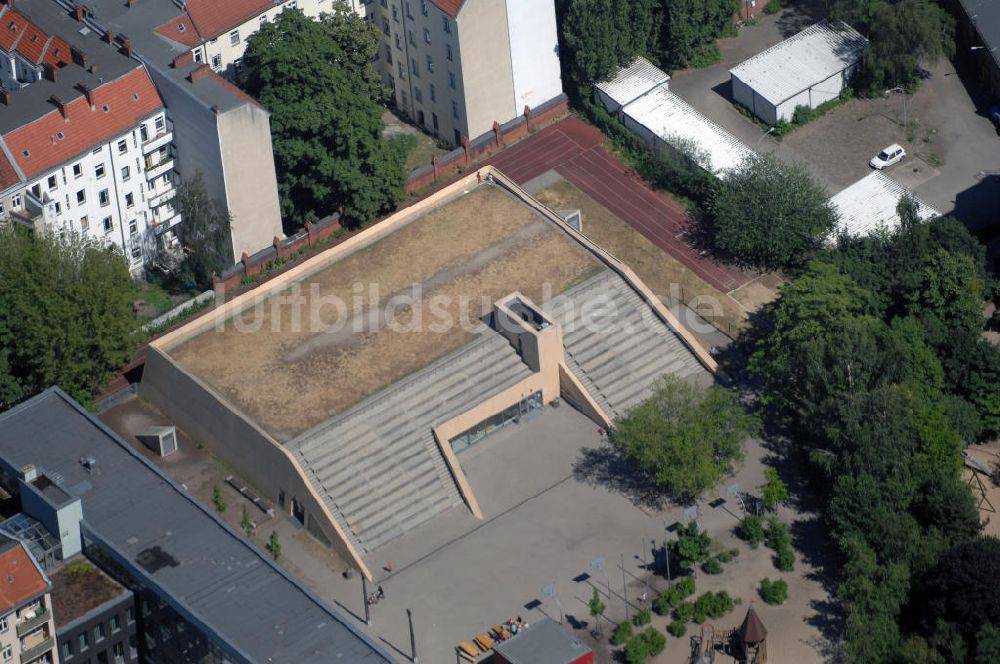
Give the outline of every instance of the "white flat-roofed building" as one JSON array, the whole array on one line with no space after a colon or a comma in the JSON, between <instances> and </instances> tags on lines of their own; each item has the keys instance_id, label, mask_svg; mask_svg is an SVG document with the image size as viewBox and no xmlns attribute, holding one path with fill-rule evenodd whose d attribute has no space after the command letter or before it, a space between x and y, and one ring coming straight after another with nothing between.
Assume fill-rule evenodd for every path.
<instances>
[{"instance_id":1,"label":"white flat-roofed building","mask_svg":"<svg viewBox=\"0 0 1000 664\"><path fill-rule=\"evenodd\" d=\"M611 113L617 113L620 109L656 88L662 86L666 88L671 77L646 59L640 56L629 65L621 69L609 80L595 84L595 93L598 101Z\"/></svg>"},{"instance_id":2,"label":"white flat-roofed building","mask_svg":"<svg viewBox=\"0 0 1000 664\"><path fill-rule=\"evenodd\" d=\"M825 21L812 26L730 69L733 99L748 109L768 125L774 125L780 120L790 120L797 106L816 107L823 103L837 98L848 83L869 41L846 23Z\"/></svg>"},{"instance_id":3,"label":"white flat-roofed building","mask_svg":"<svg viewBox=\"0 0 1000 664\"><path fill-rule=\"evenodd\" d=\"M861 236L868 235L881 229L892 231L898 228L901 222L897 209L901 198L908 195L916 202L919 219L926 220L941 216L939 212L922 201L883 172L874 171L832 197L831 201L839 217L838 232L853 236Z\"/></svg>"}]
</instances>

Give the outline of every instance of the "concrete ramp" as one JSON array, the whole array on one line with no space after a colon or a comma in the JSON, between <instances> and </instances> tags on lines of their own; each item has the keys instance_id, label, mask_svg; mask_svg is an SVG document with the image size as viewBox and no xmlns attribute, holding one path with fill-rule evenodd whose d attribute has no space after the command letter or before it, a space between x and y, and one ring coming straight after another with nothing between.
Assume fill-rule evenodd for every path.
<instances>
[{"instance_id":1,"label":"concrete ramp","mask_svg":"<svg viewBox=\"0 0 1000 664\"><path fill-rule=\"evenodd\" d=\"M488 331L484 336L370 398L341 415L297 437L289 445L307 477L358 549L369 552L463 501L433 436L432 429L529 376L531 372L504 337Z\"/></svg>"},{"instance_id":2,"label":"concrete ramp","mask_svg":"<svg viewBox=\"0 0 1000 664\"><path fill-rule=\"evenodd\" d=\"M555 320L562 325L567 367L574 372L595 400L613 418L651 395L651 387L659 376L670 373L684 378L708 373L695 356L629 285L614 272L605 271L553 299L546 308Z\"/></svg>"}]
</instances>

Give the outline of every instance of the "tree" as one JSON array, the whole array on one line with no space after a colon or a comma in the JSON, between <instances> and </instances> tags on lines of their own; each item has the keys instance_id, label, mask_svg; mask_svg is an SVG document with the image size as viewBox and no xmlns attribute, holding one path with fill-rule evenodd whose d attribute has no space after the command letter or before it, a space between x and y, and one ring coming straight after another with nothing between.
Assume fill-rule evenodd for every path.
<instances>
[{"instance_id":1,"label":"tree","mask_svg":"<svg viewBox=\"0 0 1000 664\"><path fill-rule=\"evenodd\" d=\"M774 468L768 467L764 469L765 483L760 487L761 493L761 497L764 503L765 508L772 511L776 509L778 505L786 503L789 498L789 494L787 486Z\"/></svg>"},{"instance_id":2,"label":"tree","mask_svg":"<svg viewBox=\"0 0 1000 664\"><path fill-rule=\"evenodd\" d=\"M215 484L213 487L212 500L213 504L218 512L223 515L227 509L227 505L223 496L219 485Z\"/></svg>"},{"instance_id":3,"label":"tree","mask_svg":"<svg viewBox=\"0 0 1000 664\"><path fill-rule=\"evenodd\" d=\"M966 639L973 639L982 627L989 625L1000 625L1000 597L996 592L996 582L1000 575L1000 539L993 537L982 537L958 545L944 553L939 559L936 566L923 578L922 592L918 593L917 608L926 627L931 628L938 619L955 625Z\"/></svg>"},{"instance_id":4,"label":"tree","mask_svg":"<svg viewBox=\"0 0 1000 664\"><path fill-rule=\"evenodd\" d=\"M194 177L178 185L174 205L184 220L179 227L180 237L185 248L185 258L179 269L179 276L182 282L196 284L200 288L210 288L212 284L212 273L220 274L235 262L231 233L231 217L208 194L201 171L197 171Z\"/></svg>"},{"instance_id":5,"label":"tree","mask_svg":"<svg viewBox=\"0 0 1000 664\"><path fill-rule=\"evenodd\" d=\"M704 389L687 383L672 375L665 375L655 383L651 397L632 409L615 424L614 441L622 450L626 458L652 477L658 486L679 501L686 502L694 499L703 491L717 483L733 462L742 458L742 440L758 431L758 421L744 410L733 393L717 386Z\"/></svg>"},{"instance_id":6,"label":"tree","mask_svg":"<svg viewBox=\"0 0 1000 664\"><path fill-rule=\"evenodd\" d=\"M588 604L590 615L595 618L598 626L598 631L602 634L600 618L604 613L606 607L605 603L601 600L599 593L596 587L595 587L591 598Z\"/></svg>"},{"instance_id":7,"label":"tree","mask_svg":"<svg viewBox=\"0 0 1000 664\"><path fill-rule=\"evenodd\" d=\"M243 62L246 73L242 87L269 109L282 214L289 232L303 221L320 219L342 206L349 222L360 225L393 208L402 195L405 176L403 150L399 142L384 139L379 94L369 69L378 49L377 28L348 12L338 10L317 23L297 11L283 11L274 21L264 25L249 39Z\"/></svg>"},{"instance_id":8,"label":"tree","mask_svg":"<svg viewBox=\"0 0 1000 664\"><path fill-rule=\"evenodd\" d=\"M661 62L669 69L680 69L704 59L706 50L716 49L715 40L727 30L732 29L734 18L740 7L740 0L672 0L663 4L664 10L659 54Z\"/></svg>"},{"instance_id":9,"label":"tree","mask_svg":"<svg viewBox=\"0 0 1000 664\"><path fill-rule=\"evenodd\" d=\"M710 203L710 232L717 249L739 264L770 270L803 264L833 231L838 218L824 189L802 165L785 162L771 154L748 158L727 173L714 191Z\"/></svg>"},{"instance_id":10,"label":"tree","mask_svg":"<svg viewBox=\"0 0 1000 664\"><path fill-rule=\"evenodd\" d=\"M759 589L759 594L766 604L777 605L783 604L787 597L788 588L787 583L783 580L771 581L768 577L761 581Z\"/></svg>"},{"instance_id":11,"label":"tree","mask_svg":"<svg viewBox=\"0 0 1000 664\"><path fill-rule=\"evenodd\" d=\"M691 521L685 526L681 526L678 530L678 539L671 543L671 548L678 557L683 567L692 567L695 563L707 560L710 555L710 549L711 539L707 532L699 529L697 522Z\"/></svg>"},{"instance_id":12,"label":"tree","mask_svg":"<svg viewBox=\"0 0 1000 664\"><path fill-rule=\"evenodd\" d=\"M255 528L253 523L249 515L249 511L245 503L242 506L242 515L240 525L249 538L253 535Z\"/></svg>"},{"instance_id":13,"label":"tree","mask_svg":"<svg viewBox=\"0 0 1000 664\"><path fill-rule=\"evenodd\" d=\"M588 96L593 83L607 79L614 73L617 67L627 65L638 53L631 32L627 11L630 3L622 3L611 0L563 0L560 24L562 35L560 42L564 74L570 90Z\"/></svg>"},{"instance_id":14,"label":"tree","mask_svg":"<svg viewBox=\"0 0 1000 664\"><path fill-rule=\"evenodd\" d=\"M49 233L32 234L15 224L0 229L0 411L52 385L58 385L78 400L88 402L92 392L129 359L135 346L134 334L137 327L133 305L136 293L126 258L120 249L99 247L73 236L62 238Z\"/></svg>"},{"instance_id":15,"label":"tree","mask_svg":"<svg viewBox=\"0 0 1000 664\"><path fill-rule=\"evenodd\" d=\"M271 534L266 548L276 562L281 558L281 545L277 531L275 529Z\"/></svg>"}]
</instances>

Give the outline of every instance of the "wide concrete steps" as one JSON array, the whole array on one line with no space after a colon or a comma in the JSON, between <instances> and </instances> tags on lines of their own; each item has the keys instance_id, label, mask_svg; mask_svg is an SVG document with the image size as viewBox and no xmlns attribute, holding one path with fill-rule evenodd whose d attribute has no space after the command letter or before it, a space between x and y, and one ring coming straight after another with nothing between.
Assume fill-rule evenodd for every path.
<instances>
[{"instance_id":1,"label":"wide concrete steps","mask_svg":"<svg viewBox=\"0 0 1000 664\"><path fill-rule=\"evenodd\" d=\"M567 366L574 371L593 397L614 418L651 395L654 382L665 373L685 377L706 371L695 356L678 337L625 281L609 270L596 276L553 299L550 309L553 316L562 325Z\"/></svg>"},{"instance_id":2,"label":"wide concrete steps","mask_svg":"<svg viewBox=\"0 0 1000 664\"><path fill-rule=\"evenodd\" d=\"M434 437L431 429L530 375L530 371L503 336L490 333L368 399L332 421L305 433L290 443L316 490L363 551L372 551L463 501Z\"/></svg>"}]
</instances>

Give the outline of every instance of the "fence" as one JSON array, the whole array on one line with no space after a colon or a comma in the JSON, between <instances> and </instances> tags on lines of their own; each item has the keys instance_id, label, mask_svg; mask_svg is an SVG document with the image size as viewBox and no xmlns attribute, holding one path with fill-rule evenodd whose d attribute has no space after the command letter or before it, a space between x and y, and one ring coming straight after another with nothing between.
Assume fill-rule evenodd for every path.
<instances>
[{"instance_id":1,"label":"fence","mask_svg":"<svg viewBox=\"0 0 1000 664\"><path fill-rule=\"evenodd\" d=\"M430 163L411 172L404 187L407 193L412 193L420 190L441 179L455 174L466 168L491 156L508 145L526 136L532 131L551 123L568 114L568 98L562 94L534 108L525 107L522 115L503 124L495 121L492 130L470 141L467 137L463 138L463 145L440 157L435 155Z\"/></svg>"}]
</instances>

